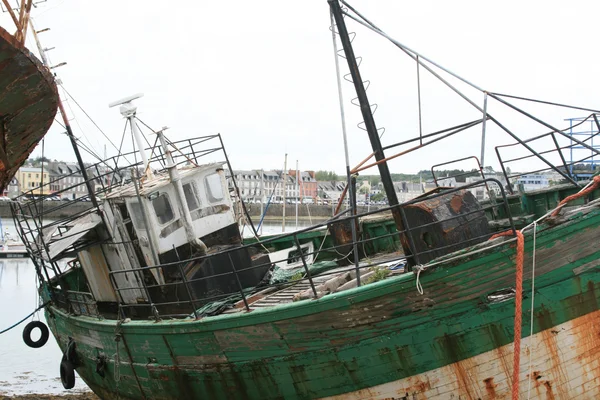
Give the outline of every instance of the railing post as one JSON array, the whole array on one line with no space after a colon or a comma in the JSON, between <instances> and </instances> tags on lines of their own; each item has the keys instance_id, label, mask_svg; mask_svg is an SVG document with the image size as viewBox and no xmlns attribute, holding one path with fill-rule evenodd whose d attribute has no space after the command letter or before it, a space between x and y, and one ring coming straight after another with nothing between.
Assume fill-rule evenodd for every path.
<instances>
[{"instance_id":1,"label":"railing post","mask_svg":"<svg viewBox=\"0 0 600 400\"><path fill-rule=\"evenodd\" d=\"M198 162L197 157L195 153L193 145L191 141L191 139L188 139L189 144L192 154L194 158L194 162L197 164Z\"/></svg>"},{"instance_id":2,"label":"railing post","mask_svg":"<svg viewBox=\"0 0 600 400\"><path fill-rule=\"evenodd\" d=\"M195 319L198 319L197 308L195 303L193 299L192 293L189 287L189 283L184 273L181 263L178 263L177 265L183 282L189 297L190 301L191 304L193 308L193 312Z\"/></svg>"},{"instance_id":3,"label":"railing post","mask_svg":"<svg viewBox=\"0 0 600 400\"><path fill-rule=\"evenodd\" d=\"M246 309L248 311L250 311L250 309L246 298L243 291L243 288L236 269L232 258L231 256L231 252L229 252L228 255L232 269L233 272L236 278L237 283Z\"/></svg>"},{"instance_id":4,"label":"railing post","mask_svg":"<svg viewBox=\"0 0 600 400\"><path fill-rule=\"evenodd\" d=\"M296 234L294 234L294 240L300 255L303 265L309 281L315 300L317 297L317 292L309 270L304 257L298 238Z\"/></svg>"},{"instance_id":5,"label":"railing post","mask_svg":"<svg viewBox=\"0 0 600 400\"><path fill-rule=\"evenodd\" d=\"M402 207L398 206L399 211L403 222L404 228L404 232L407 237L409 242L409 246L412 250L412 255L414 259L415 264L420 264L418 253L413 239L410 230L411 230L408 224L408 223L404 210ZM407 267L410 265L407 260Z\"/></svg>"}]
</instances>

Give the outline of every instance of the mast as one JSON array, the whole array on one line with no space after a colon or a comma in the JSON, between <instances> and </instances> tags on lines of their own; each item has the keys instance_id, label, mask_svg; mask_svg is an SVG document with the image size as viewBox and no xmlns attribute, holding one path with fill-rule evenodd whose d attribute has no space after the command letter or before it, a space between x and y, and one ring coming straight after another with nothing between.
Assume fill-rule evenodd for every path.
<instances>
[{"instance_id":1,"label":"mast","mask_svg":"<svg viewBox=\"0 0 600 400\"><path fill-rule=\"evenodd\" d=\"M285 232L286 207L287 197L286 199L287 179L287 152L285 155L284 165L283 178L283 205L282 232Z\"/></svg>"},{"instance_id":2,"label":"mast","mask_svg":"<svg viewBox=\"0 0 600 400\"><path fill-rule=\"evenodd\" d=\"M80 153L71 127L63 105L60 96L58 96L58 108L62 118L66 130L75 154L78 164L93 206L97 209L98 207L98 203L93 189L91 185L91 182L88 178L87 172ZM30 27L43 62L46 67L51 68L45 55L45 52L39 40L31 18L30 17L29 21Z\"/></svg>"},{"instance_id":3,"label":"mast","mask_svg":"<svg viewBox=\"0 0 600 400\"><path fill-rule=\"evenodd\" d=\"M296 173L295 171L296 177L296 185L295 189L296 193L295 212L295 218L296 230L298 230L298 204L301 200L301 198L299 190L299 173L298 160L296 160Z\"/></svg>"},{"instance_id":4,"label":"mast","mask_svg":"<svg viewBox=\"0 0 600 400\"><path fill-rule=\"evenodd\" d=\"M338 0L328 0L340 37L345 55L359 102L361 111L365 125L376 161L382 161L385 157L371 109L370 105L352 46ZM391 207L399 204L393 185L387 162L379 162L378 167L384 189ZM401 212L399 208L395 207L392 212L397 228L400 232L404 230L404 225ZM407 240L403 240L405 235L401 235L401 241L409 264L415 262L409 256L412 252Z\"/></svg>"}]
</instances>

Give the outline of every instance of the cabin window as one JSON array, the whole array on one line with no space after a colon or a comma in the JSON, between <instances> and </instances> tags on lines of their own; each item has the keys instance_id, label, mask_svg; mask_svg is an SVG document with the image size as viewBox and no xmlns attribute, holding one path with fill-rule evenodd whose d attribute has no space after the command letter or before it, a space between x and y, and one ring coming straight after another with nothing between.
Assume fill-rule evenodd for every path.
<instances>
[{"instance_id":1,"label":"cabin window","mask_svg":"<svg viewBox=\"0 0 600 400\"><path fill-rule=\"evenodd\" d=\"M186 202L190 212L199 208L199 202L196 187L191 182L183 185L183 189L185 196Z\"/></svg>"},{"instance_id":2,"label":"cabin window","mask_svg":"<svg viewBox=\"0 0 600 400\"><path fill-rule=\"evenodd\" d=\"M132 202L128 204L129 212L132 217L134 225L135 226L141 229L146 229L145 227L141 205L137 202Z\"/></svg>"},{"instance_id":3,"label":"cabin window","mask_svg":"<svg viewBox=\"0 0 600 400\"><path fill-rule=\"evenodd\" d=\"M218 201L223 199L224 195L220 176L217 173L209 175L205 178L205 185L207 189L209 200L212 202Z\"/></svg>"},{"instance_id":4,"label":"cabin window","mask_svg":"<svg viewBox=\"0 0 600 400\"><path fill-rule=\"evenodd\" d=\"M174 215L173 210L170 204L169 199L166 193L162 193L152 200L152 204L159 223L162 225L167 223L174 219Z\"/></svg>"}]
</instances>

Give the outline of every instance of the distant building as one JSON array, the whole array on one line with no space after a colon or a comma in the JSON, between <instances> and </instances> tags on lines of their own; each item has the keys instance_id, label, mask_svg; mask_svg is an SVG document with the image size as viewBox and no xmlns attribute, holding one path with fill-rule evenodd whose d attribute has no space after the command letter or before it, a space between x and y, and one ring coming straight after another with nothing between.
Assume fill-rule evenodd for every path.
<instances>
[{"instance_id":1,"label":"distant building","mask_svg":"<svg viewBox=\"0 0 600 400\"><path fill-rule=\"evenodd\" d=\"M542 174L528 174L526 175L521 175L517 181L517 185L520 189L522 187L524 191L530 191L542 189L551 186L552 177L548 175Z\"/></svg>"},{"instance_id":2,"label":"distant building","mask_svg":"<svg viewBox=\"0 0 600 400\"><path fill-rule=\"evenodd\" d=\"M413 199L418 196L424 193L425 189L424 183L416 182L409 182L404 181L400 182L393 182L395 192L398 199L399 203L403 203Z\"/></svg>"},{"instance_id":3,"label":"distant building","mask_svg":"<svg viewBox=\"0 0 600 400\"><path fill-rule=\"evenodd\" d=\"M49 163L47 168L50 173L50 180L51 178L50 189L50 193L56 193L62 198L75 199L87 195L87 189L84 183L83 175L77 165L72 163L54 162Z\"/></svg>"},{"instance_id":4,"label":"distant building","mask_svg":"<svg viewBox=\"0 0 600 400\"><path fill-rule=\"evenodd\" d=\"M317 186L318 196L323 199L329 200L329 201L337 203L341 196L346 185L346 181L318 181Z\"/></svg>"},{"instance_id":5,"label":"distant building","mask_svg":"<svg viewBox=\"0 0 600 400\"><path fill-rule=\"evenodd\" d=\"M27 193L34 195L45 195L50 194L49 186L45 185L49 182L49 172L47 168L42 169L37 167L20 167L15 176L18 182L19 188L18 190L20 194ZM43 181L44 185L43 193L39 187Z\"/></svg>"},{"instance_id":6,"label":"distant building","mask_svg":"<svg viewBox=\"0 0 600 400\"><path fill-rule=\"evenodd\" d=\"M300 171L300 175L301 179L297 181L298 187L298 194L294 197L303 199L310 198L314 201L318 195L318 185L316 180L314 171ZM296 170L290 170L288 174L292 179L295 186L296 182Z\"/></svg>"}]
</instances>

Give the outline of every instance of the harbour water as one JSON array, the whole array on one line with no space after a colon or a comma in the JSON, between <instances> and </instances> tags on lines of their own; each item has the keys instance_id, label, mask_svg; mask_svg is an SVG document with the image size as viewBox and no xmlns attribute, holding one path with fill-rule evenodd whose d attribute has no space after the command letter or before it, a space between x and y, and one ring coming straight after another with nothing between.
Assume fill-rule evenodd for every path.
<instances>
[{"instance_id":1,"label":"harbour water","mask_svg":"<svg viewBox=\"0 0 600 400\"><path fill-rule=\"evenodd\" d=\"M0 357L3 361L0 365L0 396L6 396L35 393L56 394L64 392L60 379L59 366L62 357L62 353L53 338L49 339L45 346L36 349L28 347L22 340L22 332L25 324L35 318L45 321L43 312L39 312L20 325L0 335ZM28 258L21 259L10 259L0 260L0 331L5 329L33 311L38 305L38 299L36 287L36 276L33 264ZM69 393L89 390L81 379L76 379L76 387ZM36 328L35 333L40 333Z\"/></svg>"},{"instance_id":2,"label":"harbour water","mask_svg":"<svg viewBox=\"0 0 600 400\"><path fill-rule=\"evenodd\" d=\"M52 336L43 347L35 349L28 347L22 340L23 329L27 322L35 318L45 321L44 313L40 311L33 317L14 328L0 335L0 397L35 393L42 394L71 394L89 390L83 381L77 377L75 388L67 391L63 388L60 380L59 369L62 353ZM37 286L35 270L32 261L27 258L0 260L0 332L23 318L34 310L38 305ZM268 222L263 228L263 234L281 232L281 222ZM294 222L287 222L285 231L291 231L297 229ZM5 224L4 228L13 234L17 231L4 220ZM308 226L308 222L303 221L297 228ZM38 334L37 328L34 333Z\"/></svg>"}]
</instances>

